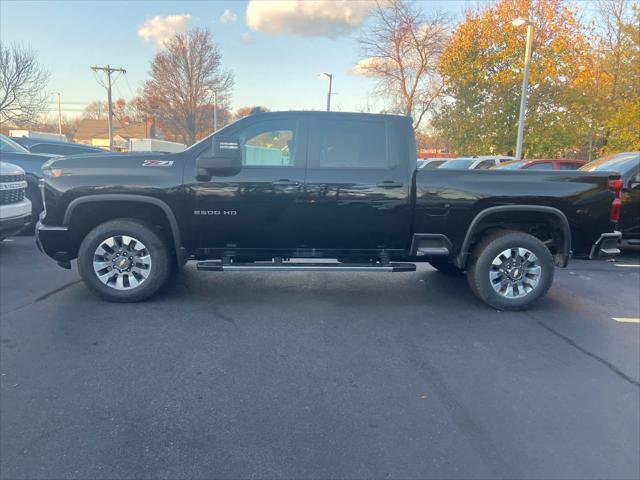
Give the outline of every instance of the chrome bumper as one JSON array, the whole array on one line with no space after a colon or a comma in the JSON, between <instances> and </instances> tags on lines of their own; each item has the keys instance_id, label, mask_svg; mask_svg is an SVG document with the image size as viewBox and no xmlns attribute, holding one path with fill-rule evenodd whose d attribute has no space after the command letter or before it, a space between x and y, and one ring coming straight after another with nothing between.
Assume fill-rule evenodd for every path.
<instances>
[{"instance_id":1,"label":"chrome bumper","mask_svg":"<svg viewBox=\"0 0 640 480\"><path fill-rule=\"evenodd\" d=\"M590 252L589 259L598 258L609 258L620 254L620 251L618 247L619 242L622 237L622 233L618 231L603 233L593 245Z\"/></svg>"}]
</instances>

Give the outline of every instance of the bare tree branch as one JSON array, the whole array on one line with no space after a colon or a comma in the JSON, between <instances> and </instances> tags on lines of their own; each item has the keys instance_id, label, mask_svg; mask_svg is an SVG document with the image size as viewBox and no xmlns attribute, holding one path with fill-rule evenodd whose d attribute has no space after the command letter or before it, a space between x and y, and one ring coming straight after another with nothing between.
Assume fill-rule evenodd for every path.
<instances>
[{"instance_id":1,"label":"bare tree branch","mask_svg":"<svg viewBox=\"0 0 640 480\"><path fill-rule=\"evenodd\" d=\"M29 49L15 44L10 46L0 43L0 123L9 122L34 123L46 110L47 97L46 88L49 77L48 72L38 64L35 54Z\"/></svg>"},{"instance_id":2,"label":"bare tree branch","mask_svg":"<svg viewBox=\"0 0 640 480\"><path fill-rule=\"evenodd\" d=\"M193 144L197 139L198 133L206 130L211 125L213 96L210 92L216 92L218 110L226 110L234 80L231 72L222 70L222 57L208 30L202 29L194 29L184 34L178 34L166 42L163 49L156 54L151 63L150 79L144 86L144 102L147 112L163 124L178 132L186 144Z\"/></svg>"},{"instance_id":3,"label":"bare tree branch","mask_svg":"<svg viewBox=\"0 0 640 480\"><path fill-rule=\"evenodd\" d=\"M418 129L425 116L433 107L442 94L443 82L437 71L438 60L446 42L449 19L444 13L435 12L427 16L416 5L404 0L378 0L372 12L372 21L364 31L359 41L364 59L358 65L358 71L377 80L376 92L390 101L392 110L412 117L414 129Z\"/></svg>"}]
</instances>

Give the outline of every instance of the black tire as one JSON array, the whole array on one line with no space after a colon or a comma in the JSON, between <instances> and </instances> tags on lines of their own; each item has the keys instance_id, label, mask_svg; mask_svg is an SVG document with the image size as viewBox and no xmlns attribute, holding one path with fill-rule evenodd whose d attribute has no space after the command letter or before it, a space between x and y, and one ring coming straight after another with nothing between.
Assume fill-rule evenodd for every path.
<instances>
[{"instance_id":1,"label":"black tire","mask_svg":"<svg viewBox=\"0 0 640 480\"><path fill-rule=\"evenodd\" d=\"M20 231L19 235L29 236L34 235L35 231L35 227L41 213L44 209L40 192L37 186L29 185L24 195L31 201L32 206L31 219L30 223L26 225L24 229Z\"/></svg>"},{"instance_id":2,"label":"black tire","mask_svg":"<svg viewBox=\"0 0 640 480\"><path fill-rule=\"evenodd\" d=\"M172 261L169 246L152 226L139 220L131 219L116 219L102 224L96 227L87 234L80 246L77 259L79 272L85 284L96 294L107 301L126 303L142 301L152 296L164 285L172 270ZM151 259L151 265L148 271L148 275L139 285L123 290L119 290L102 282L95 271L93 262L96 250L107 238L128 236L138 240L144 245Z\"/></svg>"},{"instance_id":3,"label":"black tire","mask_svg":"<svg viewBox=\"0 0 640 480\"><path fill-rule=\"evenodd\" d=\"M520 232L512 231L503 231L487 236L474 248L467 273L467 279L473 293L480 299L489 305L499 310L517 311L526 309L534 302L545 295L553 282L554 274L554 263L552 255L545 245L534 236ZM529 292L519 291L523 296L515 298L500 293L495 290L490 275L492 268L492 262L503 252L513 248L522 248L528 250L537 257L536 264L540 267L540 271L537 283ZM499 281L495 281L495 285L499 285ZM519 271L514 268L514 272ZM524 272L520 271L520 276Z\"/></svg>"},{"instance_id":4,"label":"black tire","mask_svg":"<svg viewBox=\"0 0 640 480\"><path fill-rule=\"evenodd\" d=\"M447 260L430 260L429 262L433 268L444 274L453 276L457 276L461 277L464 276L464 272L454 265L454 264Z\"/></svg>"}]
</instances>

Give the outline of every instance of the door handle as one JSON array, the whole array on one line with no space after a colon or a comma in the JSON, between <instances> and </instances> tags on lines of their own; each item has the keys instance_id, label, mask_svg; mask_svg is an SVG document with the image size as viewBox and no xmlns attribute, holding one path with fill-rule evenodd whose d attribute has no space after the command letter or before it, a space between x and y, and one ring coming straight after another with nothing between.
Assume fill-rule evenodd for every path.
<instances>
[{"instance_id":1,"label":"door handle","mask_svg":"<svg viewBox=\"0 0 640 480\"><path fill-rule=\"evenodd\" d=\"M301 184L297 181L293 181L288 179L279 179L281 180L273 181L271 184L274 186L285 186L283 187L292 186L297 186Z\"/></svg>"},{"instance_id":2,"label":"door handle","mask_svg":"<svg viewBox=\"0 0 640 480\"><path fill-rule=\"evenodd\" d=\"M403 183L402 182L398 182L392 181L387 180L382 182L377 183L376 187L387 188L399 188L403 187Z\"/></svg>"}]
</instances>

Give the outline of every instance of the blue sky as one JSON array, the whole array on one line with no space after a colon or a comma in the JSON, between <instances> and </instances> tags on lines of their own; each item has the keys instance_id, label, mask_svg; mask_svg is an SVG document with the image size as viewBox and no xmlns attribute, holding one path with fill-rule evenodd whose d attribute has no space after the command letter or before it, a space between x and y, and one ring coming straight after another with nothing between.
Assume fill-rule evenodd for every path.
<instances>
[{"instance_id":1,"label":"blue sky","mask_svg":"<svg viewBox=\"0 0 640 480\"><path fill-rule=\"evenodd\" d=\"M351 34L330 38L326 36L304 36L296 35L295 29L311 25L321 30L326 27L330 35L333 19L313 18L314 12L310 12L310 19L271 17L268 5L260 8L265 27L251 29L247 24L246 12L248 3L244 1L45 1L1 0L0 5L0 37L3 42L27 44L36 51L40 60L51 73L49 88L52 92L61 92L66 116L76 116L87 102L106 98L106 92L98 83L89 67L93 63L127 68L127 79L119 78L115 84L114 97L129 98L136 93L147 76L150 60L158 47L151 41L146 42L137 34L140 27L157 16L188 15L187 27L209 27L222 52L224 66L234 72L235 84L231 104L234 109L246 105L264 105L274 110L323 108L326 100L326 82L317 78L318 73L324 71L334 73L334 90L337 94L332 101L335 108L347 111L357 109L371 102L372 80L351 73L351 69L360 58L358 45L355 40L360 25L353 19L348 27ZM422 9L445 9L456 21L461 19L465 8L477 5L476 1L465 0L455 1L421 1ZM220 19L226 9L236 15L236 20L223 23Z\"/></svg>"}]
</instances>

